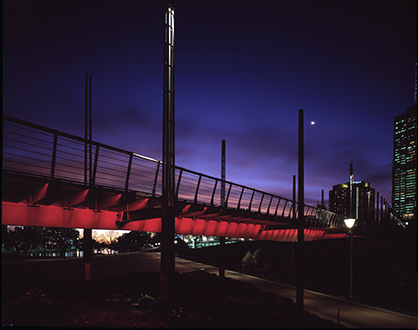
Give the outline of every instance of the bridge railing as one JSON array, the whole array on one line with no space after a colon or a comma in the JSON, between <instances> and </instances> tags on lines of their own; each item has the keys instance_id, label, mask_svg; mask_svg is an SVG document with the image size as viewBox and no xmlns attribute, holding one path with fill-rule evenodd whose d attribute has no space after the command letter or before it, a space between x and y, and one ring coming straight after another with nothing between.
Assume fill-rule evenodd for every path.
<instances>
[{"instance_id":1,"label":"bridge railing","mask_svg":"<svg viewBox=\"0 0 418 330\"><path fill-rule=\"evenodd\" d=\"M135 191L142 194L152 196L161 196L162 165L161 161L131 152L96 142L90 142L82 138L4 115L3 116L3 169L16 172L40 176L50 179L66 180L81 184L89 184L117 189ZM244 210L289 220L298 216L298 205L291 200L225 180L225 199L227 208ZM176 166L175 171L176 195L179 201L203 204L210 206L221 206L221 179ZM304 209L305 219L309 225L320 227L343 227L343 217L321 208L305 205Z\"/></svg>"}]
</instances>

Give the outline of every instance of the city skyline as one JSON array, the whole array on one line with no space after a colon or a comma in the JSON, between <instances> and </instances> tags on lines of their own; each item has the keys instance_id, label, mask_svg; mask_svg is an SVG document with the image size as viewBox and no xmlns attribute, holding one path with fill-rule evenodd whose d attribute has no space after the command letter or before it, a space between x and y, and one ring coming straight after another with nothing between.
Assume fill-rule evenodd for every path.
<instances>
[{"instance_id":1,"label":"city skyline","mask_svg":"<svg viewBox=\"0 0 418 330\"><path fill-rule=\"evenodd\" d=\"M292 194L292 178L297 172L297 112L302 107L305 113L305 204L320 202L322 188L327 196L333 185L348 181L349 164L353 163L355 180L368 181L389 203L391 199L393 144L393 119L413 104L416 54L416 1L401 1L334 2L330 1L262 1L255 6L249 1L211 1L205 2L175 1L176 21L175 69L176 79L176 165L220 178L221 139L225 139L227 151L226 161L227 180L290 198ZM161 159L162 111L163 4L157 1L75 1L69 2L39 1L35 3L23 1L4 1L4 36L3 113L80 136L84 135L84 75L89 72L93 79L93 140Z\"/></svg>"}]
</instances>

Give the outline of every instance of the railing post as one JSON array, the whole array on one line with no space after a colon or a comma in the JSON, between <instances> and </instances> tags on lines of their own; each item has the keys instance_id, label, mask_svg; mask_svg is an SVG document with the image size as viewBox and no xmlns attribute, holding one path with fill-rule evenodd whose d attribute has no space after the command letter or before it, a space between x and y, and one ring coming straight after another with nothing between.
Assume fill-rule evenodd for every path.
<instances>
[{"instance_id":1,"label":"railing post","mask_svg":"<svg viewBox=\"0 0 418 330\"><path fill-rule=\"evenodd\" d=\"M157 164L157 166L154 179L152 194L152 196L155 196L156 189L158 177L159 169L161 163L160 160Z\"/></svg>"},{"instance_id":2,"label":"railing post","mask_svg":"<svg viewBox=\"0 0 418 330\"><path fill-rule=\"evenodd\" d=\"M92 178L91 183L91 185L95 185L96 174L97 172L97 168L99 153L99 146L97 143L95 153L94 165Z\"/></svg>"},{"instance_id":3,"label":"railing post","mask_svg":"<svg viewBox=\"0 0 418 330\"><path fill-rule=\"evenodd\" d=\"M232 186L232 183L230 183L227 196L225 202L225 208L229 207L228 206L228 202Z\"/></svg>"},{"instance_id":4,"label":"railing post","mask_svg":"<svg viewBox=\"0 0 418 330\"><path fill-rule=\"evenodd\" d=\"M271 196L268 207L267 212L267 214L271 215L270 214L270 209L273 198L273 195L271 195Z\"/></svg>"},{"instance_id":5,"label":"railing post","mask_svg":"<svg viewBox=\"0 0 418 330\"><path fill-rule=\"evenodd\" d=\"M277 217L277 213L279 205L281 201L281 199L280 197L276 206L274 216Z\"/></svg>"},{"instance_id":6,"label":"railing post","mask_svg":"<svg viewBox=\"0 0 418 330\"><path fill-rule=\"evenodd\" d=\"M175 195L177 200L178 198L179 190L181 178L182 177L183 169L180 169L179 176L178 175L178 180L176 189L176 193Z\"/></svg>"},{"instance_id":7,"label":"railing post","mask_svg":"<svg viewBox=\"0 0 418 330\"><path fill-rule=\"evenodd\" d=\"M214 204L214 198L215 194L218 181L218 179L215 180L214 188L212 193L210 205L213 206Z\"/></svg>"},{"instance_id":8,"label":"railing post","mask_svg":"<svg viewBox=\"0 0 418 330\"><path fill-rule=\"evenodd\" d=\"M259 213L261 213L261 208L265 193L263 192L259 206L258 214Z\"/></svg>"},{"instance_id":9,"label":"railing post","mask_svg":"<svg viewBox=\"0 0 418 330\"><path fill-rule=\"evenodd\" d=\"M282 218L284 218L284 216L286 208L288 201L287 199L285 202L285 203L282 213Z\"/></svg>"},{"instance_id":10,"label":"railing post","mask_svg":"<svg viewBox=\"0 0 418 330\"><path fill-rule=\"evenodd\" d=\"M57 142L57 132L54 133L53 148L52 158L51 167L51 177L52 181L54 179L55 171L56 160Z\"/></svg>"},{"instance_id":11,"label":"railing post","mask_svg":"<svg viewBox=\"0 0 418 330\"><path fill-rule=\"evenodd\" d=\"M129 187L129 180L130 176L131 168L133 158L133 154L131 151L128 164L126 179L125 184L125 191L127 191Z\"/></svg>"},{"instance_id":12,"label":"railing post","mask_svg":"<svg viewBox=\"0 0 418 330\"><path fill-rule=\"evenodd\" d=\"M237 209L240 209L240 205L242 197L244 191L244 187L242 187L242 188L239 200L237 205ZM229 197L229 194L228 195Z\"/></svg>"},{"instance_id":13,"label":"railing post","mask_svg":"<svg viewBox=\"0 0 418 330\"><path fill-rule=\"evenodd\" d=\"M251 213L251 208L253 199L255 192L255 190L253 190L249 205L249 210Z\"/></svg>"},{"instance_id":14,"label":"railing post","mask_svg":"<svg viewBox=\"0 0 418 330\"><path fill-rule=\"evenodd\" d=\"M202 176L200 174L198 181L195 194L194 201L195 205L197 202L197 198L199 189Z\"/></svg>"}]
</instances>

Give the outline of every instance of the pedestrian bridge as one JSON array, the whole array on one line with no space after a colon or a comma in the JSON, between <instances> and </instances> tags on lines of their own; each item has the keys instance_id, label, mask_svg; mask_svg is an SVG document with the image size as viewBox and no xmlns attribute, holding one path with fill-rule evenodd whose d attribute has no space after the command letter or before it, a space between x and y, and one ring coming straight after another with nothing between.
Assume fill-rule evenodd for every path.
<instances>
[{"instance_id":1,"label":"pedestrian bridge","mask_svg":"<svg viewBox=\"0 0 418 330\"><path fill-rule=\"evenodd\" d=\"M161 192L162 162L136 153L123 150L18 119L3 115L2 214L2 224L30 226L144 231L151 232L161 232ZM252 188L176 166L175 171L175 233L277 241L297 242L297 202ZM343 217L321 208L305 205L305 241L337 238L346 236ZM224 183L225 190L225 207L221 207L221 187Z\"/></svg>"}]
</instances>

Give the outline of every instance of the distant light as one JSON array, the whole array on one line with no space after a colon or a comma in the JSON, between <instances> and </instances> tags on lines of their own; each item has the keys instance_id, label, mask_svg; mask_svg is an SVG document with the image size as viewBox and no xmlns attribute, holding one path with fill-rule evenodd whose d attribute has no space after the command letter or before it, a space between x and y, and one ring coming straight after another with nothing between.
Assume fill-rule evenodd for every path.
<instances>
[{"instance_id":1,"label":"distant light","mask_svg":"<svg viewBox=\"0 0 418 330\"><path fill-rule=\"evenodd\" d=\"M315 121L311 121L311 125L315 125Z\"/></svg>"},{"instance_id":2,"label":"distant light","mask_svg":"<svg viewBox=\"0 0 418 330\"><path fill-rule=\"evenodd\" d=\"M346 226L350 229L353 227L356 220L357 219L345 219L344 221Z\"/></svg>"}]
</instances>

